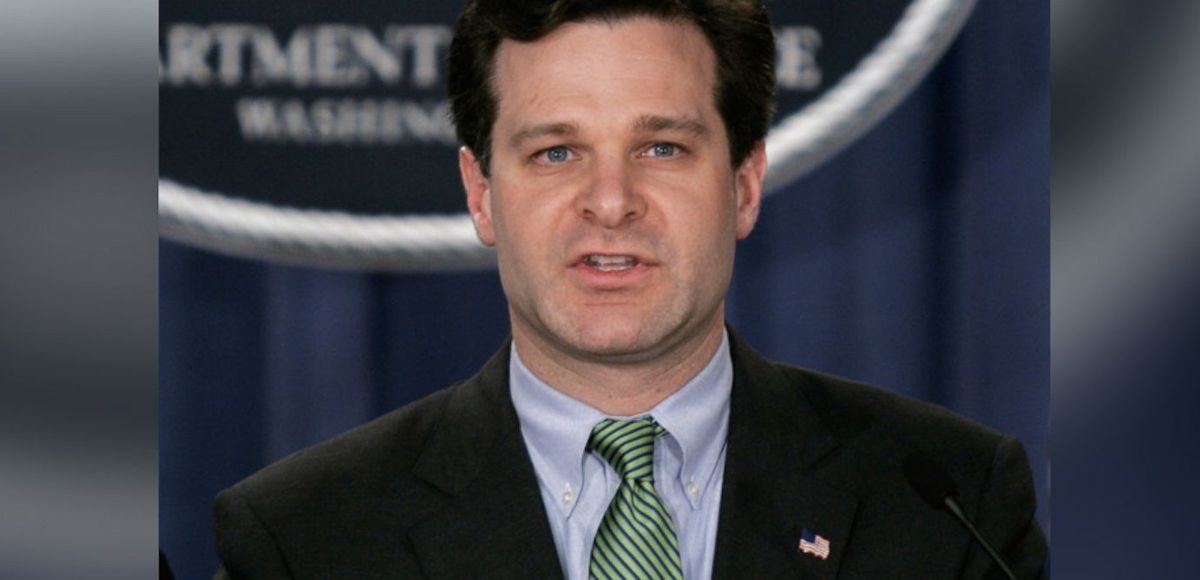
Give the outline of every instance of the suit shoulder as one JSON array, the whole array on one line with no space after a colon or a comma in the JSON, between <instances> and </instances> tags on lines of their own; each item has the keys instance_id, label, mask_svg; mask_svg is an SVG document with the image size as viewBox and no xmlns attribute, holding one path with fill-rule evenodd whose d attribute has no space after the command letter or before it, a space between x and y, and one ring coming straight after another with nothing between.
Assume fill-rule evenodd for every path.
<instances>
[{"instance_id":1,"label":"suit shoulder","mask_svg":"<svg viewBox=\"0 0 1200 580\"><path fill-rule=\"evenodd\" d=\"M416 569L404 532L442 507L448 497L414 472L426 444L446 414L447 405L462 385L455 385L389 413L334 438L295 453L264 468L219 494L214 505L214 537L224 566L238 577L282 577L285 566L294 572L301 569L311 577L368 577L379 566L411 571Z\"/></svg>"},{"instance_id":2,"label":"suit shoulder","mask_svg":"<svg viewBox=\"0 0 1200 580\"><path fill-rule=\"evenodd\" d=\"M944 562L948 577L984 577L992 561L972 543L965 531L950 516L929 507L914 490L902 467L910 454L921 453L942 467L955 488L960 505L1023 578L1040 577L1046 557L1045 540L1035 520L1036 498L1027 456L1018 440L932 403L911 399L875 386L794 367L777 365L794 391L799 392L814 410L816 416L839 442L838 450L826 456L820 468L821 478L835 488L845 490L859 501L854 541L874 552L874 557L855 563L869 568L875 562ZM862 568L846 574L856 577L882 577L895 570ZM937 538L931 543L894 541L898 538ZM922 577L942 576L923 572Z\"/></svg>"},{"instance_id":3,"label":"suit shoulder","mask_svg":"<svg viewBox=\"0 0 1200 580\"><path fill-rule=\"evenodd\" d=\"M388 413L326 441L298 451L265 467L241 481L232 488L255 503L268 502L277 503L291 496L302 501L306 496L323 494L329 491L369 493L405 480L404 475L410 472L431 432L439 422L448 401L459 385L454 385Z\"/></svg>"},{"instance_id":4,"label":"suit shoulder","mask_svg":"<svg viewBox=\"0 0 1200 580\"><path fill-rule=\"evenodd\" d=\"M843 439L852 439L872 433L882 433L891 438L917 446L942 445L950 441L971 447L978 451L993 449L1004 436L998 431L935 404L910 398L880 387L828 374L784 364L776 363L776 367L799 392L822 418L830 430Z\"/></svg>"}]
</instances>

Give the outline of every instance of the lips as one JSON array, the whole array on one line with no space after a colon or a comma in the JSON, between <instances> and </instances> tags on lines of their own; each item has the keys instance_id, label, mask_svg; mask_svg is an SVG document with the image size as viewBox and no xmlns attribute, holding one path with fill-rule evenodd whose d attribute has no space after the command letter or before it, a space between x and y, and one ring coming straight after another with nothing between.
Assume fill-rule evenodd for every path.
<instances>
[{"instance_id":1,"label":"lips","mask_svg":"<svg viewBox=\"0 0 1200 580\"><path fill-rule=\"evenodd\" d=\"M656 268L658 263L645 255L614 249L600 251L590 250L579 253L570 264L569 270L583 286L591 290L610 291L629 289L643 284Z\"/></svg>"},{"instance_id":2,"label":"lips","mask_svg":"<svg viewBox=\"0 0 1200 580\"><path fill-rule=\"evenodd\" d=\"M620 272L628 270L637 266L641 262L636 256L622 255L588 254L582 259L582 263L601 272Z\"/></svg>"}]
</instances>

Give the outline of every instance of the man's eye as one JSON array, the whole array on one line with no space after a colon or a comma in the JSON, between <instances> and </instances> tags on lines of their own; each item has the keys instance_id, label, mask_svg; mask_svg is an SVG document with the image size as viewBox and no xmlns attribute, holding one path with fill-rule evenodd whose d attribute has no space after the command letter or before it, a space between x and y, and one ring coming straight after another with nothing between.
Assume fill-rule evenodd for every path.
<instances>
[{"instance_id":1,"label":"man's eye","mask_svg":"<svg viewBox=\"0 0 1200 580\"><path fill-rule=\"evenodd\" d=\"M535 158L550 164L560 164L570 160L572 156L571 152L567 147L561 146L556 146L544 150L536 154Z\"/></svg>"},{"instance_id":2,"label":"man's eye","mask_svg":"<svg viewBox=\"0 0 1200 580\"><path fill-rule=\"evenodd\" d=\"M656 143L647 150L646 155L652 157L671 157L676 156L679 152L679 146L672 143Z\"/></svg>"}]
</instances>

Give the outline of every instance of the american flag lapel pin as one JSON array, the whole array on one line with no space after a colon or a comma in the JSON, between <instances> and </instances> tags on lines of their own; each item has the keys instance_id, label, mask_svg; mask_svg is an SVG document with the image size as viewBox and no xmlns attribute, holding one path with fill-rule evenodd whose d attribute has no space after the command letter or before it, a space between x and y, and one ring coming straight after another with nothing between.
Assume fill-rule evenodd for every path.
<instances>
[{"instance_id":1,"label":"american flag lapel pin","mask_svg":"<svg viewBox=\"0 0 1200 580\"><path fill-rule=\"evenodd\" d=\"M799 550L803 553L811 554L816 557L823 560L827 559L829 555L831 546L829 540L814 532L807 528L802 528L799 543Z\"/></svg>"}]
</instances>

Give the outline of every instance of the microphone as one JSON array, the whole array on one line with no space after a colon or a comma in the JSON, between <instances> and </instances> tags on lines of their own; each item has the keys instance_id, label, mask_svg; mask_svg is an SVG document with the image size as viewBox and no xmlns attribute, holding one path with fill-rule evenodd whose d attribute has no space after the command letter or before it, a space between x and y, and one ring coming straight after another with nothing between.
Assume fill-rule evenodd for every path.
<instances>
[{"instance_id":1,"label":"microphone","mask_svg":"<svg viewBox=\"0 0 1200 580\"><path fill-rule=\"evenodd\" d=\"M1010 580L1017 580L1013 573L992 547L982 536L970 520L964 513L956 500L957 488L943 468L927 456L919 452L908 454L903 463L903 470L910 484L920 497L935 509L948 511L970 532Z\"/></svg>"}]
</instances>

